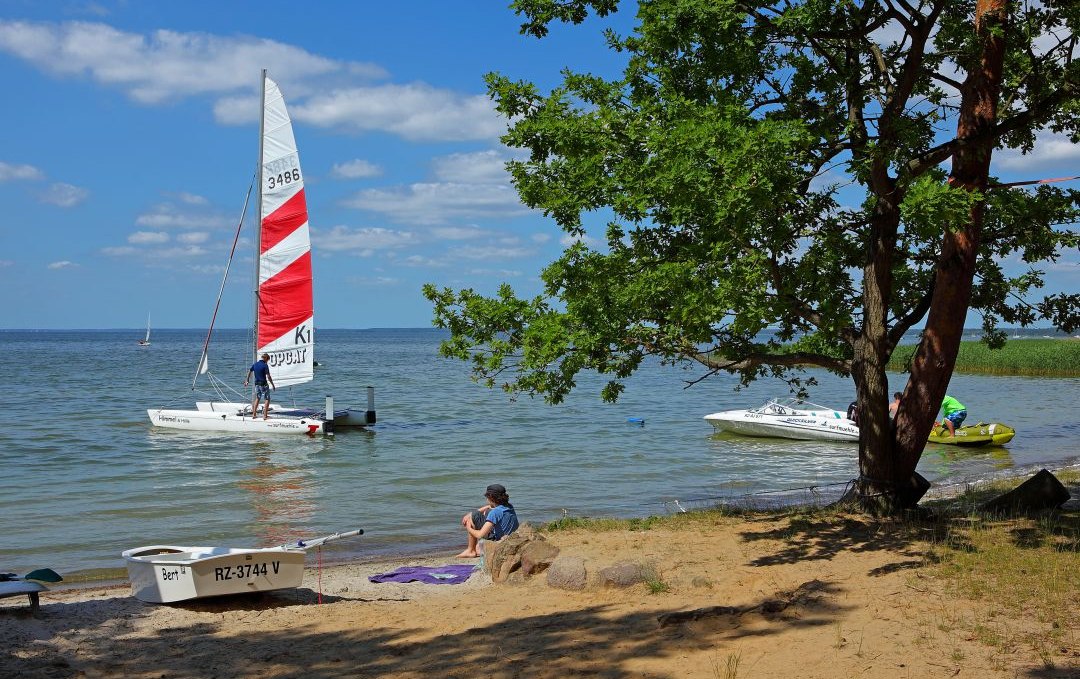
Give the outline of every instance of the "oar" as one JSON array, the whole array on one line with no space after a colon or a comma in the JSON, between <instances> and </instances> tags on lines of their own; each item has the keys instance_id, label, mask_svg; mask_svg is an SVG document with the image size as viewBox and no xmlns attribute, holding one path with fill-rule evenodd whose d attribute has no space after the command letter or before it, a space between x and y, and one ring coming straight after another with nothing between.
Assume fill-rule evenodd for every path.
<instances>
[{"instance_id":1,"label":"oar","mask_svg":"<svg viewBox=\"0 0 1080 679\"><path fill-rule=\"evenodd\" d=\"M53 570L48 568L41 568L33 571L24 576L20 577L13 573L0 573L0 581L11 581L22 580L35 581L47 583L55 583L60 582L64 579Z\"/></svg>"},{"instance_id":2,"label":"oar","mask_svg":"<svg viewBox=\"0 0 1080 679\"><path fill-rule=\"evenodd\" d=\"M285 549L307 549L320 546L327 542L331 541L360 535L364 534L363 528L347 532L342 532L318 538L307 540L299 540L294 543L287 543L281 546Z\"/></svg>"}]
</instances>

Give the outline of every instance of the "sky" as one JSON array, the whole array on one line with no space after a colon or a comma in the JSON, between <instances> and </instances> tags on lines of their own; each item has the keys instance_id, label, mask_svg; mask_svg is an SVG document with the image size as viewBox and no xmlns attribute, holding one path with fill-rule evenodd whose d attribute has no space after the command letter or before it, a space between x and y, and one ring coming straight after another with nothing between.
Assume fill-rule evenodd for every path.
<instances>
[{"instance_id":1,"label":"sky","mask_svg":"<svg viewBox=\"0 0 1080 679\"><path fill-rule=\"evenodd\" d=\"M521 204L503 166L516 152L498 142L507 125L487 96L483 75L493 71L550 89L565 67L614 77L620 58L603 47L601 30L610 20L556 28L543 41L519 35L520 19L502 2L209 2L0 0L0 72L5 104L0 110L0 287L0 328L138 328L150 317L155 328L204 328L210 317L257 157L259 74L264 67L279 84L289 108L304 170L312 239L316 325L325 328L430 327L433 309L420 292L424 283L493 293L503 281L527 297L541 292L538 274L567 244L555 223ZM994 171L1006 182L1078 174L1080 153L1067 139L1045 135L1034 155L996 154ZM218 327L243 327L249 323L252 261L249 235L230 273ZM1046 269L1049 292L1080 290L1080 254L1073 251ZM633 18L626 14L613 20L624 30Z\"/></svg>"}]
</instances>

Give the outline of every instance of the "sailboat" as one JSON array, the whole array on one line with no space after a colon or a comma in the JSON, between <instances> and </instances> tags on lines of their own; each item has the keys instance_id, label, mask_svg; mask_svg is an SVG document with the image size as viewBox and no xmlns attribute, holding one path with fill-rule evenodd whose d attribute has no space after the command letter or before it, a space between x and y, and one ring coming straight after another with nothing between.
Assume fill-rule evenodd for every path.
<instances>
[{"instance_id":1,"label":"sailboat","mask_svg":"<svg viewBox=\"0 0 1080 679\"><path fill-rule=\"evenodd\" d=\"M150 334L151 330L150 325L150 317L148 313L147 324L145 338L138 341L138 346L150 346Z\"/></svg>"},{"instance_id":2,"label":"sailboat","mask_svg":"<svg viewBox=\"0 0 1080 679\"><path fill-rule=\"evenodd\" d=\"M268 353L271 376L277 389L309 382L313 379L314 323L310 239L304 182L291 122L280 88L263 70L262 75L262 112L260 128L257 211L260 217L255 240L255 274L253 358ZM208 370L208 351L215 321L243 223L241 218L192 385L193 392L203 374L216 395L209 400L197 401L195 410L160 408L146 411L154 426L193 430L314 434L331 430L326 421L338 418L328 397L327 409L270 407L269 418L254 417L249 404L239 398L230 400L224 392L231 389ZM341 411L341 424L363 426L374 422L373 397L369 386L368 412Z\"/></svg>"}]
</instances>

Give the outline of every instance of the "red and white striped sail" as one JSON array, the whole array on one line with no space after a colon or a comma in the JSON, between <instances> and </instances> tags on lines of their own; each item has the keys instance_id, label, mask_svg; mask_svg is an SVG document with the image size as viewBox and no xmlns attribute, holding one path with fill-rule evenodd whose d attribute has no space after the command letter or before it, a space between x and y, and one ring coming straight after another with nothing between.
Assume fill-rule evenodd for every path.
<instances>
[{"instance_id":1,"label":"red and white striped sail","mask_svg":"<svg viewBox=\"0 0 1080 679\"><path fill-rule=\"evenodd\" d=\"M307 382L313 379L313 307L312 274L309 229L303 177L291 123L282 95L276 83L264 74L264 97L260 200L259 286L256 308L256 355L268 353L272 377L277 387Z\"/></svg>"}]
</instances>

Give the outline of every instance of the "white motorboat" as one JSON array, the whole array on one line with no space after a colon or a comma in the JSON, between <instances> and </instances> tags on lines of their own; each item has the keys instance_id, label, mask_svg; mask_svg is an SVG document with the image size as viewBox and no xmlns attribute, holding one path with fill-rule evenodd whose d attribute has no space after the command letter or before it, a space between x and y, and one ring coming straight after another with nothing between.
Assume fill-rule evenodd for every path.
<instances>
[{"instance_id":1,"label":"white motorboat","mask_svg":"<svg viewBox=\"0 0 1080 679\"><path fill-rule=\"evenodd\" d=\"M791 399L783 401L773 399L756 408L724 411L707 415L703 417L718 430L749 436L808 440L858 442L859 438L858 426L848 418L845 412L797 399Z\"/></svg>"},{"instance_id":2,"label":"white motorboat","mask_svg":"<svg viewBox=\"0 0 1080 679\"><path fill-rule=\"evenodd\" d=\"M329 541L363 534L363 529L266 548L198 547L163 545L150 545L123 551L122 555L126 562L133 595L141 601L153 603L169 603L207 597L274 590L298 587L302 583L306 551Z\"/></svg>"}]
</instances>

